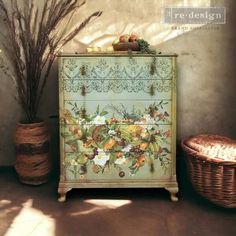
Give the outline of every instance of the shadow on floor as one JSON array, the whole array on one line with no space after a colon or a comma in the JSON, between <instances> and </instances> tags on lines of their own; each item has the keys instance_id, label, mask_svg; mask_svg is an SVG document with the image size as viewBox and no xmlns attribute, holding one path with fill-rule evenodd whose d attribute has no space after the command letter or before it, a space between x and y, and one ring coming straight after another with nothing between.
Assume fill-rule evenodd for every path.
<instances>
[{"instance_id":1,"label":"shadow on floor","mask_svg":"<svg viewBox=\"0 0 236 236\"><path fill-rule=\"evenodd\" d=\"M179 195L180 200L177 204L169 201L169 193L163 189L74 189L67 194L67 201L64 203L57 203L57 196L58 173L55 172L48 183L40 186L35 187L24 185L18 182L16 175L13 168L0 169L0 235L15 235L13 233L17 231L20 236L29 235L53 235L57 236L90 235L125 235L146 235L150 236L155 235L179 235L183 236L188 235L199 235L230 236L236 235L236 230L235 226L236 218L236 210L220 208L210 203L195 193L190 184L185 170L185 166L181 156L178 160L177 172L179 177L180 192Z\"/></svg>"}]
</instances>

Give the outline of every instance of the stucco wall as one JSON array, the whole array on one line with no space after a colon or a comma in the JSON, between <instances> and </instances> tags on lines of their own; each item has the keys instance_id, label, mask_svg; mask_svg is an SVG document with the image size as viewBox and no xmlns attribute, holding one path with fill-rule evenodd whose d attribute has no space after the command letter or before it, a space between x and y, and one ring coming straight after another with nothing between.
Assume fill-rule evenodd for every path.
<instances>
[{"instance_id":1,"label":"stucco wall","mask_svg":"<svg viewBox=\"0 0 236 236\"><path fill-rule=\"evenodd\" d=\"M236 139L236 127L235 123L236 113L236 94L235 90L236 86L236 49L235 45L236 39L236 33L234 29L236 22L236 4L234 0L203 0L199 1L155 0L87 0L87 4L73 21L71 27L89 14L96 10L102 10L103 14L99 19L88 27L71 42L63 51L77 52L82 51L89 45L105 47L111 43L118 35L125 33L136 32L151 43L158 51L176 52L179 56L178 61L178 130L178 140L197 133L214 133L226 135ZM227 7L227 23L218 27L197 29L184 32L181 30L172 30L170 26L162 23L163 19L161 14L164 6L223 6ZM12 143L12 138L14 131L15 124L21 117L20 109L13 97L15 92L13 85L4 75L1 75L0 98L0 130L1 134L0 143L0 165L10 165L14 163L14 151ZM58 115L57 70L57 63L55 63L52 71L51 78L45 91L43 102L40 112L41 116L47 119L50 123L52 133L53 153L58 154L58 138L57 119L48 119L49 115Z\"/></svg>"}]
</instances>

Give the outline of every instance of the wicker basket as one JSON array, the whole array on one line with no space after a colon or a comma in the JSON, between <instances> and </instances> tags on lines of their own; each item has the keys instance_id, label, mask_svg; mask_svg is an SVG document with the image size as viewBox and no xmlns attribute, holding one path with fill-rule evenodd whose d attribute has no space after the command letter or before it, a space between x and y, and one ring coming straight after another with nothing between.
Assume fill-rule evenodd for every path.
<instances>
[{"instance_id":1,"label":"wicker basket","mask_svg":"<svg viewBox=\"0 0 236 236\"><path fill-rule=\"evenodd\" d=\"M201 195L217 205L222 206L228 208L236 208L236 141L230 139L225 137L214 135L199 135L190 138L182 142L182 148L186 153L188 170L192 184L196 191ZM228 159L223 158L221 157L228 157Z\"/></svg>"},{"instance_id":2,"label":"wicker basket","mask_svg":"<svg viewBox=\"0 0 236 236\"><path fill-rule=\"evenodd\" d=\"M17 174L18 172L19 180L23 183L33 185L37 185L42 184L48 181L49 174L51 169L50 150L50 140L49 131L47 126L45 122L40 122L38 123L25 124L19 123L17 126L15 134L15 138L16 158L15 167Z\"/></svg>"}]
</instances>

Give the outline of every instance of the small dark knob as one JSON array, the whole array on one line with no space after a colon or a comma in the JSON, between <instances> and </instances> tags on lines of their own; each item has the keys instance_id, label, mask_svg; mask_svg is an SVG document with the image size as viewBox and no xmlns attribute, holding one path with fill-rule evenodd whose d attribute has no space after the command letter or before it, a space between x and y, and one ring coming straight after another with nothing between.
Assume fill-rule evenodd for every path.
<instances>
[{"instance_id":1,"label":"small dark knob","mask_svg":"<svg viewBox=\"0 0 236 236\"><path fill-rule=\"evenodd\" d=\"M150 87L150 91L149 92L151 96L154 96L155 94L155 89L154 85L151 85Z\"/></svg>"},{"instance_id":2,"label":"small dark knob","mask_svg":"<svg viewBox=\"0 0 236 236\"><path fill-rule=\"evenodd\" d=\"M86 69L85 65L82 65L80 69L80 72L82 76L85 76L86 74Z\"/></svg>"},{"instance_id":3,"label":"small dark knob","mask_svg":"<svg viewBox=\"0 0 236 236\"><path fill-rule=\"evenodd\" d=\"M83 85L81 89L81 94L82 96L86 96L86 89L84 85Z\"/></svg>"}]
</instances>

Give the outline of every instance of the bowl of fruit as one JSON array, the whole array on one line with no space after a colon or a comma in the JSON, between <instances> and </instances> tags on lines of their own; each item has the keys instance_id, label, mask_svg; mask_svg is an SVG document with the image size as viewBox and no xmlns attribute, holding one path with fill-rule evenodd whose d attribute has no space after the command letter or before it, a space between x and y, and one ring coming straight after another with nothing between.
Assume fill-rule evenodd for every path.
<instances>
[{"instance_id":1,"label":"bowl of fruit","mask_svg":"<svg viewBox=\"0 0 236 236\"><path fill-rule=\"evenodd\" d=\"M139 42L138 44L139 37L137 35L133 34L129 35L130 34L124 34L119 37L119 39L116 39L112 44L114 51L126 51L130 50L135 51L140 51Z\"/></svg>"}]
</instances>

